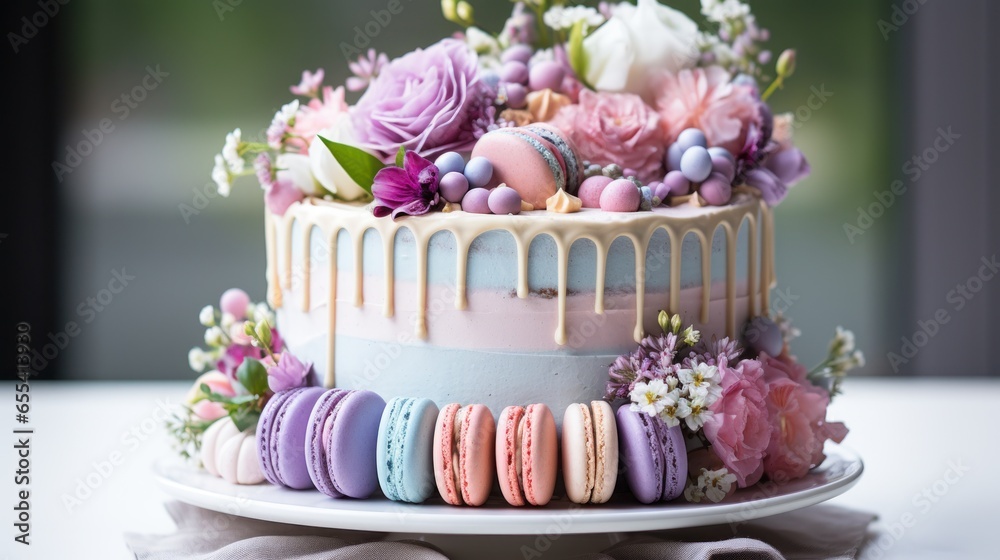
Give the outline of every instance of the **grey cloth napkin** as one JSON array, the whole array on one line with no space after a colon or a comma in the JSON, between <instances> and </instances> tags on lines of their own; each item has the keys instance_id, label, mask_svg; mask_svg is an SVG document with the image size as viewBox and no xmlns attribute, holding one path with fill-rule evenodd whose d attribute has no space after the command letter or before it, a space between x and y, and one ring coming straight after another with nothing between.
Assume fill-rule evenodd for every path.
<instances>
[{"instance_id":1,"label":"grey cloth napkin","mask_svg":"<svg viewBox=\"0 0 1000 560\"><path fill-rule=\"evenodd\" d=\"M164 536L126 534L125 539L137 560L225 560L248 559L337 560L448 560L447 556L428 543L415 541L385 541L385 534L321 529L254 520L211 511L172 501L165 506L177 524L177 532ZM854 559L866 540L869 525L875 518L874 514L828 505L818 505L793 512L739 524L634 534L606 550L574 557L578 560L657 560L670 558L717 560L790 560L823 558ZM490 537L483 536L483 542L488 544Z\"/></svg>"}]
</instances>

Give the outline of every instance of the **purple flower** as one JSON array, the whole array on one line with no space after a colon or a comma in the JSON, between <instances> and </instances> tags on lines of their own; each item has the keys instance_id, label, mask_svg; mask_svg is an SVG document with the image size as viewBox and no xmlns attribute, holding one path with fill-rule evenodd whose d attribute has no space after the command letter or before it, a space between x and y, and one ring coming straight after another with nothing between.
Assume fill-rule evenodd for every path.
<instances>
[{"instance_id":1,"label":"purple flower","mask_svg":"<svg viewBox=\"0 0 1000 560\"><path fill-rule=\"evenodd\" d=\"M530 45L534 43L536 26L534 14L527 10L524 2L517 2L514 7L511 15L505 23L504 27L500 34L501 37L506 38L509 44L525 44Z\"/></svg>"},{"instance_id":2,"label":"purple flower","mask_svg":"<svg viewBox=\"0 0 1000 560\"><path fill-rule=\"evenodd\" d=\"M356 62L352 62L348 64L351 71L354 75L346 80L346 86L349 91L360 91L366 88L371 82L389 62L387 55L384 53L379 53L374 49L369 49L366 56L362 55Z\"/></svg>"},{"instance_id":3,"label":"purple flower","mask_svg":"<svg viewBox=\"0 0 1000 560\"><path fill-rule=\"evenodd\" d=\"M285 352L280 355L278 363L269 365L267 369L268 379L268 385L271 391L277 392L302 386L306 381L307 376L312 368L312 364L302 362L289 352Z\"/></svg>"},{"instance_id":4,"label":"purple flower","mask_svg":"<svg viewBox=\"0 0 1000 560\"><path fill-rule=\"evenodd\" d=\"M412 151L407 151L404 157L404 167L387 166L377 172L371 191L377 202L373 212L376 217L391 215L393 219L400 215L422 215L434 208L440 201L438 190L438 169L432 162Z\"/></svg>"},{"instance_id":5,"label":"purple flower","mask_svg":"<svg viewBox=\"0 0 1000 560\"><path fill-rule=\"evenodd\" d=\"M676 354L677 336L673 333L667 333L656 336L647 336L640 342L639 352L644 354L652 361L655 371L656 377L663 378L675 374L676 370L674 359Z\"/></svg>"},{"instance_id":6,"label":"purple flower","mask_svg":"<svg viewBox=\"0 0 1000 560\"><path fill-rule=\"evenodd\" d=\"M695 363L702 363L722 367L727 363L735 367L740 360L743 350L738 341L725 337L710 342L705 339L700 340L692 349L688 357L684 359L683 364L685 368L692 368Z\"/></svg>"},{"instance_id":7,"label":"purple flower","mask_svg":"<svg viewBox=\"0 0 1000 560\"><path fill-rule=\"evenodd\" d=\"M768 156L763 165L780 180L789 187L808 176L811 170L810 166L801 151L793 147L780 148Z\"/></svg>"},{"instance_id":8,"label":"purple flower","mask_svg":"<svg viewBox=\"0 0 1000 560\"><path fill-rule=\"evenodd\" d=\"M419 49L392 61L381 70L353 109L352 116L360 146L378 152L385 158L392 157L400 145L425 157L434 157L446 151L469 151L476 141L474 121L481 117L484 100L491 103L495 94L479 77L476 54L461 40L445 39L425 49Z\"/></svg>"},{"instance_id":9,"label":"purple flower","mask_svg":"<svg viewBox=\"0 0 1000 560\"><path fill-rule=\"evenodd\" d=\"M314 73L304 69L300 84L291 86L290 90L293 94L311 97L316 97L324 78L324 69L320 68Z\"/></svg>"},{"instance_id":10,"label":"purple flower","mask_svg":"<svg viewBox=\"0 0 1000 560\"><path fill-rule=\"evenodd\" d=\"M641 348L634 352L619 356L609 368L609 380L607 384L606 396L611 399L620 398L628 398L636 382L656 378L654 362Z\"/></svg>"},{"instance_id":11,"label":"purple flower","mask_svg":"<svg viewBox=\"0 0 1000 560\"><path fill-rule=\"evenodd\" d=\"M745 184L760 191L762 197L767 205L773 207L780 203L787 194L788 186L770 170L766 168L759 168L748 171L745 175Z\"/></svg>"}]
</instances>

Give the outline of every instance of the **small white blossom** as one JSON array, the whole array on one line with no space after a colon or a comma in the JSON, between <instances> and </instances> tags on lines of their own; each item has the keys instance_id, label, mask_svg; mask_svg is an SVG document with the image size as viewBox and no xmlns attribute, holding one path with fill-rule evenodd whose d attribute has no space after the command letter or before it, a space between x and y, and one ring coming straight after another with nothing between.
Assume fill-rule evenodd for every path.
<instances>
[{"instance_id":1,"label":"small white blossom","mask_svg":"<svg viewBox=\"0 0 1000 560\"><path fill-rule=\"evenodd\" d=\"M701 488L694 483L688 485L685 489L684 493L685 499L689 502L695 503L699 503L705 496L705 495Z\"/></svg>"},{"instance_id":2,"label":"small white blossom","mask_svg":"<svg viewBox=\"0 0 1000 560\"><path fill-rule=\"evenodd\" d=\"M720 378L718 367L704 363L698 363L691 369L680 369L677 374L680 381L684 386L691 397L702 397L713 402L721 395Z\"/></svg>"},{"instance_id":3,"label":"small white blossom","mask_svg":"<svg viewBox=\"0 0 1000 560\"><path fill-rule=\"evenodd\" d=\"M701 12L710 21L718 23L722 23L737 20L742 20L750 15L750 6L738 0L702 0L701 5L702 5Z\"/></svg>"},{"instance_id":4,"label":"small white blossom","mask_svg":"<svg viewBox=\"0 0 1000 560\"><path fill-rule=\"evenodd\" d=\"M732 484L737 481L736 476L728 472L727 468L723 468L716 470L709 470L702 467L702 472L698 479L697 486L704 496L713 502L717 503L724 499L732 489Z\"/></svg>"},{"instance_id":5,"label":"small white blossom","mask_svg":"<svg viewBox=\"0 0 1000 560\"><path fill-rule=\"evenodd\" d=\"M270 309L266 303L259 303L254 308L251 314L248 307L248 316L252 315L253 319L256 323L266 323L271 326L276 325L274 312Z\"/></svg>"},{"instance_id":6,"label":"small white blossom","mask_svg":"<svg viewBox=\"0 0 1000 560\"><path fill-rule=\"evenodd\" d=\"M193 371L200 373L205 369L209 357L202 348L195 347L190 350L188 356L189 365Z\"/></svg>"},{"instance_id":7,"label":"small white blossom","mask_svg":"<svg viewBox=\"0 0 1000 560\"><path fill-rule=\"evenodd\" d=\"M693 326L688 326L680 335L684 343L692 346L696 344L700 339L700 331L694 329Z\"/></svg>"},{"instance_id":8,"label":"small white blossom","mask_svg":"<svg viewBox=\"0 0 1000 560\"><path fill-rule=\"evenodd\" d=\"M714 414L709 409L709 405L704 397L700 396L696 396L691 399L686 404L688 408L688 414L683 417L689 429L694 432L702 428L706 420Z\"/></svg>"},{"instance_id":9,"label":"small white blossom","mask_svg":"<svg viewBox=\"0 0 1000 560\"><path fill-rule=\"evenodd\" d=\"M852 353L855 349L855 340L854 333L851 331L838 326L836 329L836 334L834 340L832 341L830 351L831 355L840 356Z\"/></svg>"},{"instance_id":10,"label":"small white blossom","mask_svg":"<svg viewBox=\"0 0 1000 560\"><path fill-rule=\"evenodd\" d=\"M222 150L222 155L230 171L234 174L239 174L243 172L245 167L245 162L243 158L239 153L239 146L242 141L240 128L236 128L235 130L227 134L224 146Z\"/></svg>"},{"instance_id":11,"label":"small white blossom","mask_svg":"<svg viewBox=\"0 0 1000 560\"><path fill-rule=\"evenodd\" d=\"M199 313L199 322L204 326L209 327L214 326L215 322L215 310L211 305L207 305L203 307Z\"/></svg>"},{"instance_id":12,"label":"small white blossom","mask_svg":"<svg viewBox=\"0 0 1000 560\"><path fill-rule=\"evenodd\" d=\"M267 130L266 135L269 146L277 150L281 150L285 134L290 126L292 125L299 108L299 100L296 99L289 103L284 105L275 114L270 125Z\"/></svg>"},{"instance_id":13,"label":"small white blossom","mask_svg":"<svg viewBox=\"0 0 1000 560\"><path fill-rule=\"evenodd\" d=\"M605 20L604 16L593 7L581 6L554 6L543 14L543 22L549 27L555 30L568 30L573 28L579 22L583 20L585 27L592 29L601 25Z\"/></svg>"},{"instance_id":14,"label":"small white blossom","mask_svg":"<svg viewBox=\"0 0 1000 560\"><path fill-rule=\"evenodd\" d=\"M629 409L651 416L658 416L667 403L669 392L667 386L662 380L655 379L648 382L639 382L635 384L629 396L632 402Z\"/></svg>"},{"instance_id":15,"label":"small white blossom","mask_svg":"<svg viewBox=\"0 0 1000 560\"><path fill-rule=\"evenodd\" d=\"M223 312L221 318L220 324L222 328L226 331L228 331L236 321L235 316L227 312Z\"/></svg>"},{"instance_id":16,"label":"small white blossom","mask_svg":"<svg viewBox=\"0 0 1000 560\"><path fill-rule=\"evenodd\" d=\"M679 425L681 420L687 417L691 412L688 400L680 397L680 392L675 390L667 395L664 401L664 405L659 415L660 419L669 427L673 427Z\"/></svg>"},{"instance_id":17,"label":"small white blossom","mask_svg":"<svg viewBox=\"0 0 1000 560\"><path fill-rule=\"evenodd\" d=\"M204 340L206 345L214 347L221 346L225 337L223 330L218 326L212 326L205 331Z\"/></svg>"},{"instance_id":18,"label":"small white blossom","mask_svg":"<svg viewBox=\"0 0 1000 560\"><path fill-rule=\"evenodd\" d=\"M232 178L229 171L228 165L221 154L215 155L214 167L211 176L212 180L216 183L218 193L224 197L228 197L230 193Z\"/></svg>"}]
</instances>

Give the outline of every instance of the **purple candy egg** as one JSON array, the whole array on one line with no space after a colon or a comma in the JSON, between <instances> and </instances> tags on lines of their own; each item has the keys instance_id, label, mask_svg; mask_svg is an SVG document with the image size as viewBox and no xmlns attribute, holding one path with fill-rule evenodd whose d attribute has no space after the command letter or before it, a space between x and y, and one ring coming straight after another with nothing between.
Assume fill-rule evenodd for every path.
<instances>
[{"instance_id":1,"label":"purple candy egg","mask_svg":"<svg viewBox=\"0 0 1000 560\"><path fill-rule=\"evenodd\" d=\"M735 177L735 165L733 161L723 156L711 156L712 166L712 170L714 173L718 173L726 177L731 183Z\"/></svg>"},{"instance_id":2,"label":"purple candy egg","mask_svg":"<svg viewBox=\"0 0 1000 560\"><path fill-rule=\"evenodd\" d=\"M583 181L579 187L577 195L580 199L584 208L600 208L600 198L603 191L613 180L609 177L602 175L598 175L587 178Z\"/></svg>"},{"instance_id":3,"label":"purple candy egg","mask_svg":"<svg viewBox=\"0 0 1000 560\"><path fill-rule=\"evenodd\" d=\"M488 203L490 191L482 188L474 188L469 190L463 198L461 204L464 211L472 213L483 214L488 214L492 213Z\"/></svg>"},{"instance_id":4,"label":"purple candy egg","mask_svg":"<svg viewBox=\"0 0 1000 560\"><path fill-rule=\"evenodd\" d=\"M527 96L528 92L524 85L517 83L507 83L505 86L507 97L507 105L514 109L523 109L527 104Z\"/></svg>"},{"instance_id":5,"label":"purple candy egg","mask_svg":"<svg viewBox=\"0 0 1000 560\"><path fill-rule=\"evenodd\" d=\"M659 198L661 203L665 203L671 195L670 191L670 187L663 182L658 181L649 185L652 189L652 191L655 197Z\"/></svg>"},{"instance_id":6,"label":"purple candy egg","mask_svg":"<svg viewBox=\"0 0 1000 560\"><path fill-rule=\"evenodd\" d=\"M519 193L513 189L504 185L502 185L490 190L488 198L488 207L491 212L498 215L515 214L520 213L522 199Z\"/></svg>"},{"instance_id":7,"label":"purple candy egg","mask_svg":"<svg viewBox=\"0 0 1000 560\"><path fill-rule=\"evenodd\" d=\"M460 172L453 171L446 174L440 179L439 186L439 192L444 199L449 202L461 203L465 195L469 189L469 184L467 178Z\"/></svg>"},{"instance_id":8,"label":"purple candy egg","mask_svg":"<svg viewBox=\"0 0 1000 560\"><path fill-rule=\"evenodd\" d=\"M610 212L634 212L638 210L641 202L641 194L639 190L632 181L625 179L618 179L613 181L605 187L600 197L600 208L605 211Z\"/></svg>"},{"instance_id":9,"label":"purple candy egg","mask_svg":"<svg viewBox=\"0 0 1000 560\"><path fill-rule=\"evenodd\" d=\"M503 65L499 73L500 78L502 82L524 84L528 81L529 73L528 67L525 63L515 60L511 60Z\"/></svg>"},{"instance_id":10,"label":"purple candy egg","mask_svg":"<svg viewBox=\"0 0 1000 560\"><path fill-rule=\"evenodd\" d=\"M457 172L461 173L465 167L465 161L461 154L451 151L453 152L446 152L441 155L435 160L435 164L441 177L451 172Z\"/></svg>"},{"instance_id":11,"label":"purple candy egg","mask_svg":"<svg viewBox=\"0 0 1000 560\"><path fill-rule=\"evenodd\" d=\"M691 182L686 178L682 172L678 170L674 170L667 173L664 178L663 183L668 189L671 196L681 196L689 194L691 190Z\"/></svg>"},{"instance_id":12,"label":"purple candy egg","mask_svg":"<svg viewBox=\"0 0 1000 560\"><path fill-rule=\"evenodd\" d=\"M549 89L556 91L560 89L566 72L560 63L552 61L543 61L537 63L531 67L529 75L529 82L530 88L534 91Z\"/></svg>"},{"instance_id":13,"label":"purple candy egg","mask_svg":"<svg viewBox=\"0 0 1000 560\"><path fill-rule=\"evenodd\" d=\"M712 158L718 157L722 157L726 158L735 163L735 156L726 149L722 147L717 146L706 149Z\"/></svg>"},{"instance_id":14,"label":"purple candy egg","mask_svg":"<svg viewBox=\"0 0 1000 560\"><path fill-rule=\"evenodd\" d=\"M668 149L665 162L668 171L679 170L681 158L684 152L680 145L674 142Z\"/></svg>"},{"instance_id":15,"label":"purple candy egg","mask_svg":"<svg viewBox=\"0 0 1000 560\"><path fill-rule=\"evenodd\" d=\"M528 63L533 54L533 50L529 45L523 44L517 44L511 46L504 51L501 56L501 61L505 63L512 61L518 61L524 64Z\"/></svg>"},{"instance_id":16,"label":"purple candy egg","mask_svg":"<svg viewBox=\"0 0 1000 560\"><path fill-rule=\"evenodd\" d=\"M698 191L700 195L709 205L720 206L727 204L731 198L732 194L732 189L731 182L724 176L718 173L712 173L701 185Z\"/></svg>"}]
</instances>

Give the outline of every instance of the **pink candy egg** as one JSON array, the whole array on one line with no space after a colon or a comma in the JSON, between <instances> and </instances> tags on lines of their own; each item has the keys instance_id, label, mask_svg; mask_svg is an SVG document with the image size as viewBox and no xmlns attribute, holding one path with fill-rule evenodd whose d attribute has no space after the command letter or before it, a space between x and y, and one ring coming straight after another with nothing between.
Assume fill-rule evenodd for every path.
<instances>
[{"instance_id":1,"label":"pink candy egg","mask_svg":"<svg viewBox=\"0 0 1000 560\"><path fill-rule=\"evenodd\" d=\"M726 177L719 173L712 173L699 187L698 193L709 205L720 206L727 204L732 196L732 187L730 182Z\"/></svg>"},{"instance_id":2,"label":"pink candy egg","mask_svg":"<svg viewBox=\"0 0 1000 560\"><path fill-rule=\"evenodd\" d=\"M600 196L600 208L605 211L610 212L634 212L638 210L641 202L641 194L639 190L632 181L625 179L619 179L613 181L606 186Z\"/></svg>"},{"instance_id":3,"label":"pink candy egg","mask_svg":"<svg viewBox=\"0 0 1000 560\"><path fill-rule=\"evenodd\" d=\"M467 212L482 214L490 214L491 212L488 201L490 196L490 191L484 188L473 188L466 193L462 200L462 209Z\"/></svg>"},{"instance_id":4,"label":"pink candy egg","mask_svg":"<svg viewBox=\"0 0 1000 560\"><path fill-rule=\"evenodd\" d=\"M512 188L505 186L499 186L489 192L488 201L488 207L491 212L498 215L515 214L520 213L522 200L520 195Z\"/></svg>"},{"instance_id":5,"label":"pink candy egg","mask_svg":"<svg viewBox=\"0 0 1000 560\"><path fill-rule=\"evenodd\" d=\"M529 74L529 83L531 90L536 91L547 89L551 89L558 92L565 76L565 70L559 63L552 61L543 61L535 64L531 67Z\"/></svg>"},{"instance_id":6,"label":"pink candy egg","mask_svg":"<svg viewBox=\"0 0 1000 560\"><path fill-rule=\"evenodd\" d=\"M441 195L446 201L460 203L469 189L469 182L463 173L454 171L446 173L440 180L439 185L439 191Z\"/></svg>"},{"instance_id":7,"label":"pink candy egg","mask_svg":"<svg viewBox=\"0 0 1000 560\"><path fill-rule=\"evenodd\" d=\"M602 191L614 180L610 178L602 175L597 175L588 178L583 181L579 188L577 196L581 199L583 208L601 208L600 202Z\"/></svg>"},{"instance_id":8,"label":"pink candy egg","mask_svg":"<svg viewBox=\"0 0 1000 560\"><path fill-rule=\"evenodd\" d=\"M235 317L235 319L240 320L246 318L247 307L250 303L250 299L247 293L241 289L237 288L232 288L225 291L222 295L220 301L220 308L223 313L228 313Z\"/></svg>"}]
</instances>

